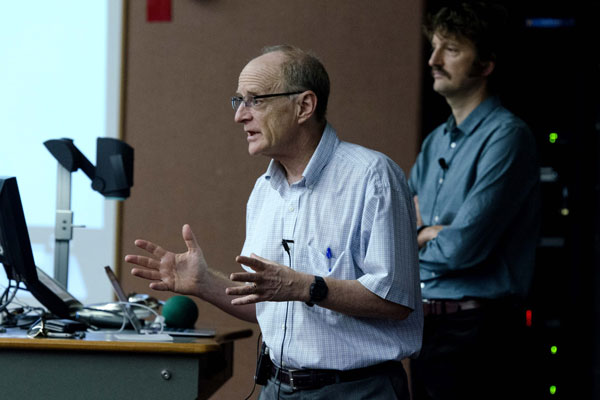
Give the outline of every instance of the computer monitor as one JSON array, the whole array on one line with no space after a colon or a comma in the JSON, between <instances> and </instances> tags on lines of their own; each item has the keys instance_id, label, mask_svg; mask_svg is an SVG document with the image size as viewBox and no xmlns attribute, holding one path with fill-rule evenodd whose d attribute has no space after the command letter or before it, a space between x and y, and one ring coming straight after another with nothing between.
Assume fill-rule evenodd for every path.
<instances>
[{"instance_id":1,"label":"computer monitor","mask_svg":"<svg viewBox=\"0 0 600 400\"><path fill-rule=\"evenodd\" d=\"M23 283L36 299L52 313L61 318L69 318L74 316L77 310L84 308L82 304L67 292L68 291L40 269L36 267L17 183L16 177L0 177L0 261L3 265L9 280L14 280L18 284Z\"/></svg>"}]
</instances>

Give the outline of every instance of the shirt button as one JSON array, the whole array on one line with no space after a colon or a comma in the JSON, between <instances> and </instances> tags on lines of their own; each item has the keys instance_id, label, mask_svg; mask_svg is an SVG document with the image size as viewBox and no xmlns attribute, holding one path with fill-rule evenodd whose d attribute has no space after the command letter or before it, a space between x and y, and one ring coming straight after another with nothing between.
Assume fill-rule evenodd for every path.
<instances>
[{"instance_id":1,"label":"shirt button","mask_svg":"<svg viewBox=\"0 0 600 400\"><path fill-rule=\"evenodd\" d=\"M443 178L440 178L438 182L440 183L438 184L442 184L444 180Z\"/></svg>"},{"instance_id":2,"label":"shirt button","mask_svg":"<svg viewBox=\"0 0 600 400\"><path fill-rule=\"evenodd\" d=\"M434 219L435 222L438 222L439 218L439 216L435 216Z\"/></svg>"},{"instance_id":3,"label":"shirt button","mask_svg":"<svg viewBox=\"0 0 600 400\"><path fill-rule=\"evenodd\" d=\"M453 141L450 145L451 148L455 148L456 147L456 143L454 142Z\"/></svg>"},{"instance_id":4,"label":"shirt button","mask_svg":"<svg viewBox=\"0 0 600 400\"><path fill-rule=\"evenodd\" d=\"M425 288L425 284L423 283L420 284L422 290L423 289Z\"/></svg>"},{"instance_id":5,"label":"shirt button","mask_svg":"<svg viewBox=\"0 0 600 400\"><path fill-rule=\"evenodd\" d=\"M289 207L289 211L292 212L294 212L294 207Z\"/></svg>"}]
</instances>

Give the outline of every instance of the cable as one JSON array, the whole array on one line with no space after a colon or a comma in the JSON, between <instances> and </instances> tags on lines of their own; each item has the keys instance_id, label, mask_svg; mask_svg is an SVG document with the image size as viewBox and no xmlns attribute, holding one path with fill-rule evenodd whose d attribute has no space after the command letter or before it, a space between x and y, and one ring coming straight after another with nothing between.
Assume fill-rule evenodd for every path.
<instances>
[{"instance_id":1,"label":"cable","mask_svg":"<svg viewBox=\"0 0 600 400\"><path fill-rule=\"evenodd\" d=\"M279 365L282 366L283 362L283 353L285 341L287 330L287 321L289 309L289 302L286 302L286 310L284 322L285 327L282 342L281 344L280 359ZM294 243L293 240L282 239L282 245L284 249L288 256L290 268L292 268L292 261L290 248L288 243ZM258 363L258 358L260 357L261 349L260 343L261 343L262 332L258 335L257 346L257 365ZM256 388L256 378L254 384L251 391L244 400L249 400L253 394ZM281 380L279 380L277 396L278 400L280 396Z\"/></svg>"},{"instance_id":2,"label":"cable","mask_svg":"<svg viewBox=\"0 0 600 400\"><path fill-rule=\"evenodd\" d=\"M258 359L260 355L261 349L260 343L261 343L262 332L260 333L259 333L257 341L257 362L258 364ZM251 391L244 400L249 400L256 388L256 380L254 380L254 384Z\"/></svg>"},{"instance_id":3,"label":"cable","mask_svg":"<svg viewBox=\"0 0 600 400\"><path fill-rule=\"evenodd\" d=\"M100 330L95 332L106 333L117 333L122 332L127 324L128 320L127 316L125 312L121 312L96 308L95 307L110 305L131 306L139 307L147 310L151 312L155 317L155 321L150 326L151 330L154 324L158 324L159 325L157 329L153 331L149 332L142 332L145 334L159 334L163 333L164 329L164 323L161 317L155 310L148 306L143 304L137 303L123 302L119 301L117 302L99 303L90 305L85 307L85 309L89 309L94 311L98 311L110 313L116 315L122 315L122 322L121 326L117 331L111 330Z\"/></svg>"},{"instance_id":4,"label":"cable","mask_svg":"<svg viewBox=\"0 0 600 400\"><path fill-rule=\"evenodd\" d=\"M7 302L6 299L8 299L8 294L10 289L10 285L9 287L6 287L4 291L0 297L0 301L2 302L0 306L0 309L3 311L7 307L10 302Z\"/></svg>"},{"instance_id":5,"label":"cable","mask_svg":"<svg viewBox=\"0 0 600 400\"><path fill-rule=\"evenodd\" d=\"M101 303L93 304L83 308L86 309L114 314L116 315L121 314L123 319L121 326L117 332L122 332L127 324L128 320L124 308L127 306L131 306L140 307L147 310L155 316L154 322L150 325L151 331L142 333L147 334L164 333L164 323L162 317L152 308L143 304L138 303L122 302L118 302ZM26 288L20 287L20 282L16 281L15 287L9 278L8 285L0 297L0 313L7 311L7 308L15 298L18 290L27 290ZM123 306L123 311L120 313L116 311L100 309L94 307L110 305L111 304L117 304ZM27 313L33 310L42 310L41 308L27 306L23 309L28 309ZM11 294L10 292L10 288L14 288ZM157 322L158 320L158 327L154 327ZM113 331L104 331L107 332L115 332ZM27 314L21 314L22 316ZM157 328L153 331L151 330Z\"/></svg>"},{"instance_id":6,"label":"cable","mask_svg":"<svg viewBox=\"0 0 600 400\"><path fill-rule=\"evenodd\" d=\"M9 279L9 284L4 291L2 295L1 297L0 295L0 300L2 300L2 304L0 304L0 312L2 312L6 310L8 306L13 300L15 298L16 294L19 289L19 285L15 286L13 291L12 294L8 294L12 286L11 282Z\"/></svg>"},{"instance_id":7,"label":"cable","mask_svg":"<svg viewBox=\"0 0 600 400\"><path fill-rule=\"evenodd\" d=\"M22 282L12 279L8 279L8 284L0 297L0 313L2 316L1 325L5 327L23 327L27 326L31 323L29 314L33 311L38 313L32 317L39 318L44 312L43 308L30 306L19 300L16 296L19 290L29 291L26 287L21 286ZM9 310L8 308L10 304L18 306Z\"/></svg>"},{"instance_id":8,"label":"cable","mask_svg":"<svg viewBox=\"0 0 600 400\"><path fill-rule=\"evenodd\" d=\"M158 313L150 307L143 304L137 303L133 303L120 301L115 303L121 305L123 308L123 322L118 332L122 332L127 324L128 319L124 308L128 306L136 306L151 312L155 317L155 321L158 321L159 327L157 331L149 332L142 332L145 334L162 334L164 329L164 323L162 319ZM153 322L150 326L151 328L157 322Z\"/></svg>"},{"instance_id":9,"label":"cable","mask_svg":"<svg viewBox=\"0 0 600 400\"><path fill-rule=\"evenodd\" d=\"M282 362L284 347L285 340L287 331L287 322L289 307L289 302L286 302L286 310L284 324L285 327L281 346L280 355L280 367L281 369L283 363ZM279 378L278 390L277 399L281 398L280 397L281 381Z\"/></svg>"},{"instance_id":10,"label":"cable","mask_svg":"<svg viewBox=\"0 0 600 400\"><path fill-rule=\"evenodd\" d=\"M286 304L286 309L284 323L284 331L281 345L280 354L280 360L279 367L282 368L283 364L282 360L283 358L284 345L288 327L287 326L287 321L289 309L289 300ZM282 239L282 245L285 251L288 255L289 263L291 270L292 268L292 261L290 248L287 243L294 243L293 240ZM278 400L280 397L281 379L279 379L277 397Z\"/></svg>"}]
</instances>

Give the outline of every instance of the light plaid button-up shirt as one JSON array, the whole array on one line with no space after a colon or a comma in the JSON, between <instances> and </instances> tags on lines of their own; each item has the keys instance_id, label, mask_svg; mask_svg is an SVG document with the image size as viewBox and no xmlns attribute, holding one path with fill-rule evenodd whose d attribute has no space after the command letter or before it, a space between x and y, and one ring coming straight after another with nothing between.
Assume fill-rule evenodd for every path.
<instances>
[{"instance_id":1,"label":"light plaid button-up shirt","mask_svg":"<svg viewBox=\"0 0 600 400\"><path fill-rule=\"evenodd\" d=\"M301 180L289 186L280 163L272 161L266 173L258 179L247 204L246 240L241 254L248 256L252 253L306 273L346 280L356 280L381 298L415 309L405 321L352 317L318 306L310 307L301 302L267 302L256 304L257 316L264 339L270 350L272 360L286 368L314 368L343 370L364 367L389 360L400 360L417 354L421 347L422 318L414 208L404 175L400 167L383 154L339 140L333 128L328 124L320 142L304 172ZM282 245L282 239L293 240L289 257Z\"/></svg>"}]
</instances>

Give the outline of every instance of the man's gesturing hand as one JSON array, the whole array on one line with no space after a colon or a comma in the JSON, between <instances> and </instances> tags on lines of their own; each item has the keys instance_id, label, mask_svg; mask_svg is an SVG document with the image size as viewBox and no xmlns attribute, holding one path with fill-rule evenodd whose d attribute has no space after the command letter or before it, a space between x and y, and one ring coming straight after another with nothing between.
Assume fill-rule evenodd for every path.
<instances>
[{"instance_id":1,"label":"man's gesturing hand","mask_svg":"<svg viewBox=\"0 0 600 400\"><path fill-rule=\"evenodd\" d=\"M207 273L207 265L201 249L189 225L185 224L182 229L182 235L187 247L187 252L176 254L165 249L149 241L139 239L135 241L135 245L151 254L153 256L125 255L125 261L144 268L132 268L131 273L136 276L153 281L148 285L151 289L163 291L172 291L176 293L198 295L200 291L200 287Z\"/></svg>"},{"instance_id":2,"label":"man's gesturing hand","mask_svg":"<svg viewBox=\"0 0 600 400\"><path fill-rule=\"evenodd\" d=\"M250 267L256 273L246 272L231 273L230 278L232 281L249 283L247 285L227 288L226 293L230 295L242 296L232 300L231 304L238 305L250 304L265 301L309 301L309 288L311 283L314 278L312 276L295 271L288 267L257 256L251 253L251 257L239 256L236 257L236 262Z\"/></svg>"}]
</instances>

